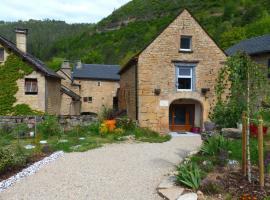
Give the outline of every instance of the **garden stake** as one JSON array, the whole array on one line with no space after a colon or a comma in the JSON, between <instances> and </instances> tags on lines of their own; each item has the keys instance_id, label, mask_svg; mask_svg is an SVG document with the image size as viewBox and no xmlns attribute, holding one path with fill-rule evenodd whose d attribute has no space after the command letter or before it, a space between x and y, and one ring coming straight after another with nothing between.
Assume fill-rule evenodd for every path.
<instances>
[{"instance_id":1,"label":"garden stake","mask_svg":"<svg viewBox=\"0 0 270 200\"><path fill-rule=\"evenodd\" d=\"M247 116L245 112L243 112L242 119L242 126L243 124L242 131L242 167L243 175L246 176L247 176L247 156L246 147L247 143L246 130L247 129L246 120Z\"/></svg>"},{"instance_id":2,"label":"garden stake","mask_svg":"<svg viewBox=\"0 0 270 200\"><path fill-rule=\"evenodd\" d=\"M259 177L260 187L263 188L264 186L264 160L263 143L263 121L262 116L259 116L258 119L259 119L258 136L258 142L259 158Z\"/></svg>"}]
</instances>

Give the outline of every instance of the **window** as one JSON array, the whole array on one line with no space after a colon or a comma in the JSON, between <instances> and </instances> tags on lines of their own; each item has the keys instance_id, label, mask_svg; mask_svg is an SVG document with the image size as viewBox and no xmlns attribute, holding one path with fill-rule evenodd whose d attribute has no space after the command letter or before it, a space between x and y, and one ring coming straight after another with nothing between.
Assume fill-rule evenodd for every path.
<instances>
[{"instance_id":1,"label":"window","mask_svg":"<svg viewBox=\"0 0 270 200\"><path fill-rule=\"evenodd\" d=\"M0 62L3 62L4 60L4 48L0 48Z\"/></svg>"},{"instance_id":2,"label":"window","mask_svg":"<svg viewBox=\"0 0 270 200\"><path fill-rule=\"evenodd\" d=\"M270 78L270 58L268 61L268 78Z\"/></svg>"},{"instance_id":3,"label":"window","mask_svg":"<svg viewBox=\"0 0 270 200\"><path fill-rule=\"evenodd\" d=\"M34 95L38 94L38 84L37 79L27 78L25 80L25 94L30 95Z\"/></svg>"},{"instance_id":4,"label":"window","mask_svg":"<svg viewBox=\"0 0 270 200\"><path fill-rule=\"evenodd\" d=\"M192 91L193 87L193 68L191 67L178 67L177 70L177 90L180 91Z\"/></svg>"},{"instance_id":5,"label":"window","mask_svg":"<svg viewBox=\"0 0 270 200\"><path fill-rule=\"evenodd\" d=\"M98 86L101 86L101 82L99 80L97 83Z\"/></svg>"},{"instance_id":6,"label":"window","mask_svg":"<svg viewBox=\"0 0 270 200\"><path fill-rule=\"evenodd\" d=\"M192 37L190 36L181 36L180 46L180 50L183 51L191 51L192 43Z\"/></svg>"},{"instance_id":7,"label":"window","mask_svg":"<svg viewBox=\"0 0 270 200\"><path fill-rule=\"evenodd\" d=\"M93 102L93 98L91 97L84 97L83 100L85 102L92 103Z\"/></svg>"}]
</instances>

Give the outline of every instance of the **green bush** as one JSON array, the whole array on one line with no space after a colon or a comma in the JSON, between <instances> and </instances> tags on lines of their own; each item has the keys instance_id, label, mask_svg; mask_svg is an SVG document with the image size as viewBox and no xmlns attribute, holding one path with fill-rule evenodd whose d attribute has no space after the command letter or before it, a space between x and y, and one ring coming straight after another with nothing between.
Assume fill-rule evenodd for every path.
<instances>
[{"instance_id":1,"label":"green bush","mask_svg":"<svg viewBox=\"0 0 270 200\"><path fill-rule=\"evenodd\" d=\"M27 156L25 152L21 147L17 146L15 150L9 149L0 148L0 174L6 172L15 168L21 167L25 165L27 160Z\"/></svg>"},{"instance_id":2,"label":"green bush","mask_svg":"<svg viewBox=\"0 0 270 200\"><path fill-rule=\"evenodd\" d=\"M50 136L57 136L61 135L61 128L58 122L58 120L56 116L45 116L44 119L44 121L39 124L38 125L37 127L38 133L43 134L41 135L45 138L48 138Z\"/></svg>"},{"instance_id":3,"label":"green bush","mask_svg":"<svg viewBox=\"0 0 270 200\"><path fill-rule=\"evenodd\" d=\"M114 117L114 112L113 108L103 107L100 115L100 119L101 121L106 120L112 120Z\"/></svg>"},{"instance_id":4,"label":"green bush","mask_svg":"<svg viewBox=\"0 0 270 200\"><path fill-rule=\"evenodd\" d=\"M99 123L101 122L97 122L90 124L87 128L90 133L97 135L99 134L99 129L101 124Z\"/></svg>"},{"instance_id":5,"label":"green bush","mask_svg":"<svg viewBox=\"0 0 270 200\"><path fill-rule=\"evenodd\" d=\"M177 169L178 172L177 177L177 181L178 183L186 186L195 190L196 190L199 188L201 181L201 171L198 166L198 165L192 162L187 162L189 163L181 164Z\"/></svg>"},{"instance_id":6,"label":"green bush","mask_svg":"<svg viewBox=\"0 0 270 200\"><path fill-rule=\"evenodd\" d=\"M126 116L124 117L120 118L122 119L117 120L117 127L124 129L126 131L134 131L136 127L136 123L134 122Z\"/></svg>"},{"instance_id":7,"label":"green bush","mask_svg":"<svg viewBox=\"0 0 270 200\"><path fill-rule=\"evenodd\" d=\"M204 143L201 148L201 152L205 155L212 156L219 155L223 150L227 150L228 148L229 143L227 139L220 135L214 135L216 136L209 137Z\"/></svg>"}]
</instances>

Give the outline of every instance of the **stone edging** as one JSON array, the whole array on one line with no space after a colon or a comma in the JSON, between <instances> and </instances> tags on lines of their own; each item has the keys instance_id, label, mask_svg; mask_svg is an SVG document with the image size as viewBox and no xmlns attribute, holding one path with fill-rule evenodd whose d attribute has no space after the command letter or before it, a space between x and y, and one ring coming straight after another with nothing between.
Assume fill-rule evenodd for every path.
<instances>
[{"instance_id":1,"label":"stone edging","mask_svg":"<svg viewBox=\"0 0 270 200\"><path fill-rule=\"evenodd\" d=\"M15 183L19 181L24 178L34 174L38 171L44 166L56 160L64 155L64 152L62 151L58 151L47 157L39 161L24 169L20 172L6 180L0 182L0 193L6 189L10 187Z\"/></svg>"}]
</instances>

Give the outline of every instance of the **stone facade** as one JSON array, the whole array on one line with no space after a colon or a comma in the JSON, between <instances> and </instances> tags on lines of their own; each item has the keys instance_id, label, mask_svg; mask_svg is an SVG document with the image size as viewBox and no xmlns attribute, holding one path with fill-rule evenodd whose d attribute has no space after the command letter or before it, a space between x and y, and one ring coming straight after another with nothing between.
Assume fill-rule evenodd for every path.
<instances>
[{"instance_id":1,"label":"stone facade","mask_svg":"<svg viewBox=\"0 0 270 200\"><path fill-rule=\"evenodd\" d=\"M46 107L46 113L52 114L54 115L58 115L60 114L61 98L60 92L61 86L61 79L58 79L46 77L46 93L45 100L47 104Z\"/></svg>"},{"instance_id":2,"label":"stone facade","mask_svg":"<svg viewBox=\"0 0 270 200\"><path fill-rule=\"evenodd\" d=\"M219 69L223 66L226 56L223 52L198 23L187 10L185 10L138 56L137 67L137 82L134 84L134 78L130 78L130 83L126 84L128 77L132 77L132 71L136 66L129 67L131 68L121 74L121 94L123 89L132 91L133 87L127 88L125 86L137 84L137 89L138 121L140 126L144 127L148 127L162 133L169 133L169 108L171 104L181 100L183 104L196 102L195 112L197 117L194 122L203 129L203 122L208 120L211 107L215 102L214 88ZM195 63L195 88L189 92L177 91L176 84L176 63ZM187 36L192 37L192 52L180 52L180 36ZM127 102L126 108L134 106L129 99L125 99L121 102ZM134 110L128 110L128 115L134 118ZM208 88L209 90L206 94L202 94L201 88ZM157 95L154 91L157 89L161 92ZM122 106L122 109L126 107Z\"/></svg>"},{"instance_id":3,"label":"stone facade","mask_svg":"<svg viewBox=\"0 0 270 200\"><path fill-rule=\"evenodd\" d=\"M3 65L5 62L9 54L7 50L6 51L6 47L5 49L0 43L0 48L4 48L4 60L2 61L0 61L0 65Z\"/></svg>"},{"instance_id":4,"label":"stone facade","mask_svg":"<svg viewBox=\"0 0 270 200\"><path fill-rule=\"evenodd\" d=\"M119 87L119 82L117 81L108 81L81 79L77 79L77 82L81 85L81 89L80 94L82 98L82 99L81 113L94 113L99 114L101 111L103 106L112 108L113 106L113 101L114 97L116 97L117 90ZM92 102L87 101L83 100L87 97L92 97Z\"/></svg>"}]
</instances>

